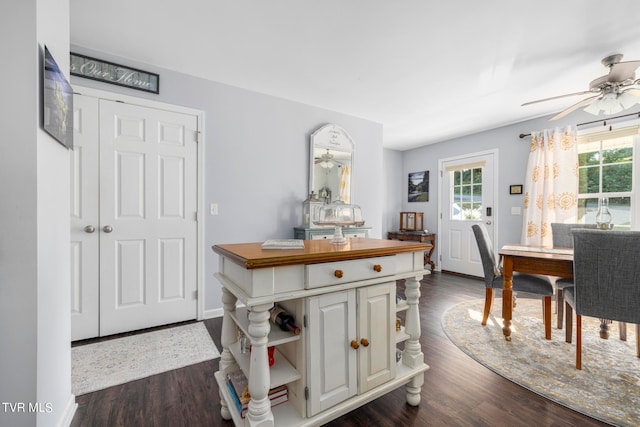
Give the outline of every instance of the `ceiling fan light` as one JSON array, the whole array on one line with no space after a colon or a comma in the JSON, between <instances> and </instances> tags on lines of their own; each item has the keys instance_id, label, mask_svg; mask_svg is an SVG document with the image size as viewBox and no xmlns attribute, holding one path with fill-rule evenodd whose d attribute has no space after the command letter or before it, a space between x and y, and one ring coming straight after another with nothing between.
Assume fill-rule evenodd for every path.
<instances>
[{"instance_id":1,"label":"ceiling fan light","mask_svg":"<svg viewBox=\"0 0 640 427\"><path fill-rule=\"evenodd\" d=\"M621 106L625 109L627 109L631 107L637 103L639 99L635 96L631 94L626 92L623 92L618 95L618 101Z\"/></svg>"},{"instance_id":2,"label":"ceiling fan light","mask_svg":"<svg viewBox=\"0 0 640 427\"><path fill-rule=\"evenodd\" d=\"M598 100L595 100L591 103L585 108L584 107L584 111L593 115L599 115L601 110L600 105L600 99L596 99Z\"/></svg>"},{"instance_id":3,"label":"ceiling fan light","mask_svg":"<svg viewBox=\"0 0 640 427\"><path fill-rule=\"evenodd\" d=\"M599 102L599 106L601 110L603 110L605 114L614 114L620 112L623 108L619 103L617 99L617 94L613 93L605 93Z\"/></svg>"},{"instance_id":4,"label":"ceiling fan light","mask_svg":"<svg viewBox=\"0 0 640 427\"><path fill-rule=\"evenodd\" d=\"M332 162L326 161L322 161L320 164L321 167L326 169L330 169L334 166Z\"/></svg>"}]
</instances>

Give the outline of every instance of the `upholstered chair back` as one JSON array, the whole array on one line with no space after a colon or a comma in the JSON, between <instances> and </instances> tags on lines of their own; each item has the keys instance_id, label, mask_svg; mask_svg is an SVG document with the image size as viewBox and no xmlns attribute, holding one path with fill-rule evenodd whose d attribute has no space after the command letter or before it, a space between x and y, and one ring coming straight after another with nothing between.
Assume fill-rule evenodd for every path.
<instances>
[{"instance_id":1,"label":"upholstered chair back","mask_svg":"<svg viewBox=\"0 0 640 427\"><path fill-rule=\"evenodd\" d=\"M577 228L588 229L596 229L598 224L579 224L575 223L571 224L555 223L551 224L552 231L553 247L573 248L572 230Z\"/></svg>"},{"instance_id":2,"label":"upholstered chair back","mask_svg":"<svg viewBox=\"0 0 640 427\"><path fill-rule=\"evenodd\" d=\"M636 324L640 324L640 264L638 260L640 253L640 231L608 231L581 229L573 229L574 253L575 312L581 315Z\"/></svg>"}]
</instances>

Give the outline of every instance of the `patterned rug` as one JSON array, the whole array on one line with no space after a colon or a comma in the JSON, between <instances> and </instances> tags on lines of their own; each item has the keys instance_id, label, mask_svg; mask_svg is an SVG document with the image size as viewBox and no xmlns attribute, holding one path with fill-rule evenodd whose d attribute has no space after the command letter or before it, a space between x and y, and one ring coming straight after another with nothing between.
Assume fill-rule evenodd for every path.
<instances>
[{"instance_id":1,"label":"patterned rug","mask_svg":"<svg viewBox=\"0 0 640 427\"><path fill-rule=\"evenodd\" d=\"M565 343L565 330L552 329L552 340L544 340L544 328L542 320L542 302L538 299L518 299L512 324L512 342L507 342L503 337L501 312L502 300L496 297L493 310L486 327L481 326L484 300L479 299L460 303L444 313L441 321L443 329L453 343L474 359L500 375L542 396L574 410L608 423L620 426L640 426L640 362L636 352L635 325L627 325L627 342L618 339L618 322L611 324L610 337L607 341L599 337L600 323L598 319L583 317L583 341L582 370L575 370L575 318L573 329L573 344Z\"/></svg>"},{"instance_id":2,"label":"patterned rug","mask_svg":"<svg viewBox=\"0 0 640 427\"><path fill-rule=\"evenodd\" d=\"M219 352L212 340L210 335L202 322L190 324L78 346L72 348L72 392L76 396L194 364L219 357Z\"/></svg>"}]
</instances>

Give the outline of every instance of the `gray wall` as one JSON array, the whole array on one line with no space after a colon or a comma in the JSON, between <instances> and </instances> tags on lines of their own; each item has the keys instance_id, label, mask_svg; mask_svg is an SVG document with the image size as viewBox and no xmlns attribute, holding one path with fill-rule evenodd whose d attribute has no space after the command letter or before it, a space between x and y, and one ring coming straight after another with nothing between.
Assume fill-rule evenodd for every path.
<instances>
[{"instance_id":1,"label":"gray wall","mask_svg":"<svg viewBox=\"0 0 640 427\"><path fill-rule=\"evenodd\" d=\"M334 123L343 127L355 141L353 196L353 203L361 205L367 226L372 227L372 237L381 237L384 197L382 192L383 178L382 124L218 83L108 55L78 46L72 46L72 51L154 72L160 74L160 94L156 95L97 82L79 77L71 77L73 87L84 86L202 110L205 114L205 291L205 310L220 309L220 286L213 276L218 267L218 259L210 248L215 244L262 241L271 238L293 238L293 227L302 223L302 203L308 195L309 135L325 123ZM219 204L219 215L210 217L208 210L210 202Z\"/></svg>"},{"instance_id":2,"label":"gray wall","mask_svg":"<svg viewBox=\"0 0 640 427\"><path fill-rule=\"evenodd\" d=\"M548 120L552 115L518 123L455 139L406 151L402 153L402 205L402 210L424 212L425 227L431 231L437 231L439 206L438 195L438 182L439 178L438 165L439 160L494 149L498 150L498 175L499 179L497 200L498 204L498 237L495 243L497 248L509 243L519 243L522 226L522 215L511 215L511 207L523 207L523 195L509 195L509 186L513 184L524 184L529 152L530 137L520 139L519 135L552 128L578 124L595 121L598 117L579 111L553 122ZM430 170L430 201L423 203L407 203L407 173ZM602 121L595 124L577 126L578 130L601 125ZM623 112L625 114L640 111L640 107ZM399 226L397 218L394 227Z\"/></svg>"},{"instance_id":3,"label":"gray wall","mask_svg":"<svg viewBox=\"0 0 640 427\"><path fill-rule=\"evenodd\" d=\"M0 56L6 66L0 68L0 80L4 82L0 111L0 127L2 131L0 166L0 305L0 402L7 403L0 406L0 426L53 426L69 424L75 405L71 389L70 313L69 174L69 151L41 129L41 66L43 46L47 46L68 76L69 31L69 0L24 0L2 3L0 14Z\"/></svg>"}]
</instances>

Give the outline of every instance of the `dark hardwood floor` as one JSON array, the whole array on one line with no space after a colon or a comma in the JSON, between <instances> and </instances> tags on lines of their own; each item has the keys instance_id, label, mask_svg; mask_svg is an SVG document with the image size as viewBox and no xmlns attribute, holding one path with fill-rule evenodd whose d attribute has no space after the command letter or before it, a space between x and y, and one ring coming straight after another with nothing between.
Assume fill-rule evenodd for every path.
<instances>
[{"instance_id":1,"label":"dark hardwood floor","mask_svg":"<svg viewBox=\"0 0 640 427\"><path fill-rule=\"evenodd\" d=\"M484 296L484 284L479 280L436 272L422 280L421 312L422 342L425 361L431 368L426 372L420 407L412 407L406 404L404 386L326 425L334 427L353 426L512 426L603 426L607 425L547 400L501 377L474 361L451 343L442 330L439 319L445 310L458 302ZM232 426L231 422L221 419L217 384L213 375L218 368L217 359L77 397L78 407L71 427L122 426ZM217 346L221 349L220 340L221 318L204 321Z\"/></svg>"}]
</instances>

